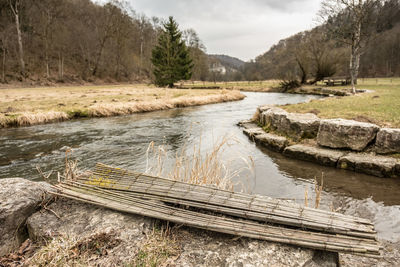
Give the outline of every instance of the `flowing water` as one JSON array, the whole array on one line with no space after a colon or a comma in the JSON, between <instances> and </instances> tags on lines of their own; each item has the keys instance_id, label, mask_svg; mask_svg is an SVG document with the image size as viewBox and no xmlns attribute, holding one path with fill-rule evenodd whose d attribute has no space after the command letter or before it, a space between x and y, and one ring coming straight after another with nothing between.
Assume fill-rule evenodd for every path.
<instances>
[{"instance_id":1,"label":"flowing water","mask_svg":"<svg viewBox=\"0 0 400 267\"><path fill-rule=\"evenodd\" d=\"M98 162L139 171L146 170L146 153L149 143L154 141L156 145L164 145L171 156L186 147L190 154L201 139L202 152L206 153L222 136L233 136L233 140L223 153L223 158L232 170L242 169L248 165L241 158L254 161L253 171L245 170L238 180L246 191L278 198L292 199L303 204L306 190L311 199L314 195L314 177L324 179L324 190L322 194L322 207L326 209L338 209L347 214L360 215L373 220L381 238L392 241L400 242L400 180L379 178L321 166L311 163L286 158L281 155L257 146L246 137L236 123L252 116L257 106L265 104L285 104L303 102L316 98L314 96L281 94L277 93L246 93L247 98L241 101L140 114L118 117L80 120L22 128L0 129L0 178L13 177L21 177L33 180L41 180L35 168L39 166L46 172L51 170L62 171L66 151L71 149L73 158L79 159L80 168L92 168ZM313 206L313 200L309 199L309 205Z\"/></svg>"}]
</instances>

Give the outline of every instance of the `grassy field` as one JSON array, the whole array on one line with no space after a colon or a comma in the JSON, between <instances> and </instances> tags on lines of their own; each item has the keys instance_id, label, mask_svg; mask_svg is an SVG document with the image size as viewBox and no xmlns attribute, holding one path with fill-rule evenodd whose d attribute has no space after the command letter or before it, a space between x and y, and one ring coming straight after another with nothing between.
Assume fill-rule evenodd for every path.
<instances>
[{"instance_id":1,"label":"grassy field","mask_svg":"<svg viewBox=\"0 0 400 267\"><path fill-rule=\"evenodd\" d=\"M290 105L284 107L287 111L292 112L304 113L311 112L315 113L322 118L342 118L375 123L381 126L400 128L400 78L387 78L376 79L370 78L368 79L359 79L358 89L363 89L374 90L370 93L360 94L353 96L325 99L321 101L317 100L302 104ZM335 86L328 88L341 89L350 87Z\"/></svg>"},{"instance_id":2,"label":"grassy field","mask_svg":"<svg viewBox=\"0 0 400 267\"><path fill-rule=\"evenodd\" d=\"M179 85L181 86L193 88L210 87L218 87L222 89L238 90L245 91L268 92L279 86L280 80L266 80L264 81L246 81L224 82L187 82Z\"/></svg>"},{"instance_id":3,"label":"grassy field","mask_svg":"<svg viewBox=\"0 0 400 267\"><path fill-rule=\"evenodd\" d=\"M245 97L237 91L217 90L196 90L174 89L156 88L143 85L115 85L111 86L98 86L54 87L0 89L0 127L6 127L30 125L65 120L82 117L98 117L122 115L148 111L168 109L176 107L181 107L237 100L243 99Z\"/></svg>"}]
</instances>

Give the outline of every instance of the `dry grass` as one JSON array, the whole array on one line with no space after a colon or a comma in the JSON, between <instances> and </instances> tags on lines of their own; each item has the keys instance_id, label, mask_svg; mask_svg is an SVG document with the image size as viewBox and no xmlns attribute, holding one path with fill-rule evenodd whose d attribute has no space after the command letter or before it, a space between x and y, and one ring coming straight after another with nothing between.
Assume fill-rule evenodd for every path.
<instances>
[{"instance_id":1,"label":"dry grass","mask_svg":"<svg viewBox=\"0 0 400 267\"><path fill-rule=\"evenodd\" d=\"M239 100L243 99L244 95L237 91L217 90L194 90L176 89L154 88L141 85L133 86L91 86L69 87L28 88L22 89L0 89L0 127L9 127L24 126L62 121L82 117L95 117L125 115L134 113L168 109L173 108L207 104Z\"/></svg>"},{"instance_id":2,"label":"dry grass","mask_svg":"<svg viewBox=\"0 0 400 267\"><path fill-rule=\"evenodd\" d=\"M149 146L147 153L147 162L146 173L188 183L203 185L210 185L218 188L232 191L235 185L233 181L245 170L253 171L254 163L251 157L247 158L238 156L234 159L241 158L247 167L240 168L234 171L230 170L231 159L223 159L223 153L226 147L230 146L234 142L238 142L232 137L225 136L215 143L211 149L204 153L202 150L201 140L196 144L193 145L192 153L188 154L186 145L170 159L168 157L169 153L163 145L156 147L152 141ZM165 166L165 162L169 162L172 160L172 167Z\"/></svg>"},{"instance_id":3,"label":"dry grass","mask_svg":"<svg viewBox=\"0 0 400 267\"><path fill-rule=\"evenodd\" d=\"M109 254L112 249L120 244L120 241L113 232L109 233L102 232L100 233L95 233L89 236L80 238L63 235L53 238L46 244L37 250L34 255L25 261L25 266L70 266L98 266L97 261Z\"/></svg>"},{"instance_id":4,"label":"dry grass","mask_svg":"<svg viewBox=\"0 0 400 267\"><path fill-rule=\"evenodd\" d=\"M179 256L181 252L180 246L176 238L175 232L177 228L170 228L168 223L164 223L166 224L161 224L161 228L153 227L153 231L145 237L146 239L140 250L135 257L130 263L126 264L128 266L144 267L163 266L169 266L169 264L173 264L174 260Z\"/></svg>"}]
</instances>

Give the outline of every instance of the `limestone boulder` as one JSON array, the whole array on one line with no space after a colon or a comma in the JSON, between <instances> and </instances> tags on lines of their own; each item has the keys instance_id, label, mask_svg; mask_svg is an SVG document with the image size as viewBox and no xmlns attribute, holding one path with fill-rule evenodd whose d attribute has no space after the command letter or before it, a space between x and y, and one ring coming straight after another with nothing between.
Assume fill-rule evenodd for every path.
<instances>
[{"instance_id":1,"label":"limestone boulder","mask_svg":"<svg viewBox=\"0 0 400 267\"><path fill-rule=\"evenodd\" d=\"M258 107L258 111L260 114L269 110L270 109L275 107L275 105L265 105Z\"/></svg>"},{"instance_id":2,"label":"limestone boulder","mask_svg":"<svg viewBox=\"0 0 400 267\"><path fill-rule=\"evenodd\" d=\"M265 116L264 112L265 113L272 108L276 107L274 106L276 105L263 105L265 106L261 106L257 108L258 114L259 114L259 118L258 118L260 123L262 124L260 125L265 125Z\"/></svg>"},{"instance_id":3,"label":"limestone boulder","mask_svg":"<svg viewBox=\"0 0 400 267\"><path fill-rule=\"evenodd\" d=\"M313 162L323 165L332 167L336 167L337 164L340 158L346 154L344 152L335 150L317 147L308 146L304 145L294 145L287 147L284 151L284 155L293 158Z\"/></svg>"},{"instance_id":4,"label":"limestone boulder","mask_svg":"<svg viewBox=\"0 0 400 267\"><path fill-rule=\"evenodd\" d=\"M400 153L400 129L385 128L381 128L377 134L375 145L375 149L377 153L381 154L394 153Z\"/></svg>"},{"instance_id":5,"label":"limestone boulder","mask_svg":"<svg viewBox=\"0 0 400 267\"><path fill-rule=\"evenodd\" d=\"M0 179L0 256L6 255L20 246L21 244L27 237L25 223L28 217L37 211L41 204L41 203L45 203L49 200L49 196L47 193L51 188L49 184L33 182L22 178L11 178L7 179Z\"/></svg>"},{"instance_id":6,"label":"limestone boulder","mask_svg":"<svg viewBox=\"0 0 400 267\"><path fill-rule=\"evenodd\" d=\"M361 151L365 149L376 137L377 132L379 131L379 127L377 125L369 123L365 123L351 120L337 119L331 119L327 120L321 120L319 128L317 137L317 141L319 145L331 148L349 149L357 151Z\"/></svg>"},{"instance_id":7,"label":"limestone boulder","mask_svg":"<svg viewBox=\"0 0 400 267\"><path fill-rule=\"evenodd\" d=\"M273 128L273 129L277 128L277 126L281 125L283 120L284 120L288 113L284 110L280 108L276 107L273 107L262 113L262 117L261 122L262 120L262 125Z\"/></svg>"},{"instance_id":8,"label":"limestone boulder","mask_svg":"<svg viewBox=\"0 0 400 267\"><path fill-rule=\"evenodd\" d=\"M283 133L288 136L292 137L293 139L298 140L305 138L314 138L317 136L320 124L320 120L315 114L309 113L304 114L296 113L288 113L282 120L280 125L276 125L277 130Z\"/></svg>"},{"instance_id":9,"label":"limestone boulder","mask_svg":"<svg viewBox=\"0 0 400 267\"><path fill-rule=\"evenodd\" d=\"M289 113L282 109L276 107L272 107L266 111L261 114L261 118L260 120L261 124L266 126L272 130L279 132L279 133L290 137L296 140L299 140L303 138L315 138L318 132L320 119L314 114L310 113L303 114L297 113Z\"/></svg>"},{"instance_id":10,"label":"limestone boulder","mask_svg":"<svg viewBox=\"0 0 400 267\"><path fill-rule=\"evenodd\" d=\"M264 134L256 135L255 137L255 141L260 144L270 149L278 152L282 152L288 144L288 140L285 137L272 134L268 133L262 133Z\"/></svg>"},{"instance_id":11,"label":"limestone boulder","mask_svg":"<svg viewBox=\"0 0 400 267\"><path fill-rule=\"evenodd\" d=\"M393 158L389 157L378 156L373 154L357 153L351 153L339 159L338 168L343 169L364 173L375 176L382 177L395 177L396 166L397 164L397 160Z\"/></svg>"}]
</instances>

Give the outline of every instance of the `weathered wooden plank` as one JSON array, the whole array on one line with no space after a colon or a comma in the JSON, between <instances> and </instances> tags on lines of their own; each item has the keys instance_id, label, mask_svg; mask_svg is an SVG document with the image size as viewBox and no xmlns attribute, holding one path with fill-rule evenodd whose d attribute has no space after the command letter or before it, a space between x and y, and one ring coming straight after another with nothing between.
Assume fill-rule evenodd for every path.
<instances>
[{"instance_id":1,"label":"weathered wooden plank","mask_svg":"<svg viewBox=\"0 0 400 267\"><path fill-rule=\"evenodd\" d=\"M296 245L308 248L346 253L355 253L361 255L372 257L379 257L380 251L379 245L375 240L322 233L318 233L302 230L285 228L264 224L249 220L240 220L228 217L208 214L203 213L170 206L164 203L127 195L123 192L115 191L108 189L103 189L96 186L86 185L74 182L67 182L56 186L62 196L106 207L117 210L151 217L198 228L208 230L248 237L287 244Z\"/></svg>"},{"instance_id":2,"label":"weathered wooden plank","mask_svg":"<svg viewBox=\"0 0 400 267\"><path fill-rule=\"evenodd\" d=\"M126 190L132 192L144 194L165 202L177 204L183 204L199 208L203 208L218 212L245 218L267 222L280 224L334 233L358 236L369 238L375 238L375 232L371 223L366 220L362 220L349 216L345 216L340 214L307 208L282 201L273 200L200 186L186 184L184 183L152 177L117 169L102 165L98 165L95 172L96 176L82 182L92 183L105 188L115 187L113 189ZM123 174L128 177L124 178ZM159 181L161 185L157 184Z\"/></svg>"}]
</instances>

